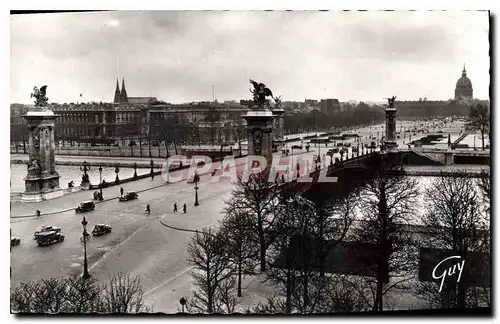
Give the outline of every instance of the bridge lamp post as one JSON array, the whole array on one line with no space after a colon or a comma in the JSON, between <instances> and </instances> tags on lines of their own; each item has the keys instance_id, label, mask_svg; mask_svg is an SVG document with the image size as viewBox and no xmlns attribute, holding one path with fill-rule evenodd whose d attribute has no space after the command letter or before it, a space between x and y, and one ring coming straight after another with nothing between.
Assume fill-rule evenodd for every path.
<instances>
[{"instance_id":1,"label":"bridge lamp post","mask_svg":"<svg viewBox=\"0 0 500 324\"><path fill-rule=\"evenodd\" d=\"M117 185L118 183L119 185L119 180L120 182L118 174L120 170L118 166L116 166L115 169L115 171L114 171L116 175L115 181Z\"/></svg>"},{"instance_id":2,"label":"bridge lamp post","mask_svg":"<svg viewBox=\"0 0 500 324\"><path fill-rule=\"evenodd\" d=\"M198 192L199 186L198 188L199 176L197 172L196 172L194 176L194 181L195 187L194 185L195 193L195 201L194 206L199 206L198 197Z\"/></svg>"},{"instance_id":3,"label":"bridge lamp post","mask_svg":"<svg viewBox=\"0 0 500 324\"><path fill-rule=\"evenodd\" d=\"M99 171L100 179L99 186L100 190L100 194L102 198L102 173L103 169L102 166L99 166L98 171Z\"/></svg>"},{"instance_id":4,"label":"bridge lamp post","mask_svg":"<svg viewBox=\"0 0 500 324\"><path fill-rule=\"evenodd\" d=\"M88 223L86 220L84 215L82 222L81 223L83 227L83 233L84 253L84 271L82 277L84 279L89 279L91 276L88 271L87 254L86 246L87 236L86 225L87 227Z\"/></svg>"}]
</instances>

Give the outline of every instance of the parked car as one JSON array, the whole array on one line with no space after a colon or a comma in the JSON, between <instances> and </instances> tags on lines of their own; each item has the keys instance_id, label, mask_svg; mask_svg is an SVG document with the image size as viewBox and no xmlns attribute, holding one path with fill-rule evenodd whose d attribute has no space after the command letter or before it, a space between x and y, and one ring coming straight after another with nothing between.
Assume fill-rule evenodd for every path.
<instances>
[{"instance_id":1,"label":"parked car","mask_svg":"<svg viewBox=\"0 0 500 324\"><path fill-rule=\"evenodd\" d=\"M119 201L122 202L124 202L136 199L138 198L138 194L135 192L127 192L126 194L120 197L119 196Z\"/></svg>"},{"instance_id":2,"label":"parked car","mask_svg":"<svg viewBox=\"0 0 500 324\"><path fill-rule=\"evenodd\" d=\"M16 246L20 244L21 240L20 238L16 237L12 237L11 240L11 247L14 246Z\"/></svg>"},{"instance_id":3,"label":"parked car","mask_svg":"<svg viewBox=\"0 0 500 324\"><path fill-rule=\"evenodd\" d=\"M51 232L46 232L40 233L37 237L37 242L39 246L45 246L64 241L65 236L60 233L61 232L49 231Z\"/></svg>"},{"instance_id":4,"label":"parked car","mask_svg":"<svg viewBox=\"0 0 500 324\"><path fill-rule=\"evenodd\" d=\"M61 228L60 228L56 226L40 226L42 227L38 227L34 234L34 238L36 239L38 235L42 234L40 233L51 232L61 232Z\"/></svg>"},{"instance_id":5,"label":"parked car","mask_svg":"<svg viewBox=\"0 0 500 324\"><path fill-rule=\"evenodd\" d=\"M95 225L93 230L92 231L92 235L96 236L100 236L111 232L111 226L103 224L99 224Z\"/></svg>"},{"instance_id":6,"label":"parked car","mask_svg":"<svg viewBox=\"0 0 500 324\"><path fill-rule=\"evenodd\" d=\"M292 145L292 147L290 148L295 149L302 149L302 145Z\"/></svg>"},{"instance_id":7,"label":"parked car","mask_svg":"<svg viewBox=\"0 0 500 324\"><path fill-rule=\"evenodd\" d=\"M80 204L76 209L75 207L75 212L78 213L90 211L93 211L95 208L95 203L92 201L87 201L80 203Z\"/></svg>"}]
</instances>

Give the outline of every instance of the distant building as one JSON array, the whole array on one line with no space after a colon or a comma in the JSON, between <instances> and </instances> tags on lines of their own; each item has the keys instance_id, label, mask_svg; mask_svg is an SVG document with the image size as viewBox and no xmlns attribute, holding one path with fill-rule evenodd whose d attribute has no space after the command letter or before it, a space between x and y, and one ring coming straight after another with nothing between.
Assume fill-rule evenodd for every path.
<instances>
[{"instance_id":1,"label":"distant building","mask_svg":"<svg viewBox=\"0 0 500 324\"><path fill-rule=\"evenodd\" d=\"M473 99L473 90L471 81L467 76L465 67L465 63L464 66L462 73L462 77L457 81L455 91L455 100L459 100L463 98L461 97Z\"/></svg>"},{"instance_id":2,"label":"distant building","mask_svg":"<svg viewBox=\"0 0 500 324\"><path fill-rule=\"evenodd\" d=\"M311 107L316 108L314 107L319 107L319 103L318 100L310 99L305 99L304 103L306 107Z\"/></svg>"},{"instance_id":3,"label":"distant building","mask_svg":"<svg viewBox=\"0 0 500 324\"><path fill-rule=\"evenodd\" d=\"M320 110L321 112L326 115L331 115L335 113L340 112L341 107L338 99L321 99L320 104L319 102Z\"/></svg>"},{"instance_id":4,"label":"distant building","mask_svg":"<svg viewBox=\"0 0 500 324\"><path fill-rule=\"evenodd\" d=\"M113 103L116 104L123 104L140 105L147 104L153 101L157 100L157 98L155 97L129 97L127 94L125 86L124 77L122 80L122 88L120 91L119 86L118 79L117 79Z\"/></svg>"},{"instance_id":5,"label":"distant building","mask_svg":"<svg viewBox=\"0 0 500 324\"><path fill-rule=\"evenodd\" d=\"M117 83L113 103L50 103L48 108L60 117L56 119L55 132L56 141L67 140L85 142L120 142L124 139L164 140L188 143L211 144L219 144L225 142L234 142L245 136L245 121L241 116L248 111L248 107L237 103L226 104L214 102L203 102L184 104L171 104L158 100L154 97L128 97L123 79L121 91ZM30 106L24 105L11 104L11 139L19 141L27 137L28 133L25 120L20 116L28 111Z\"/></svg>"}]
</instances>

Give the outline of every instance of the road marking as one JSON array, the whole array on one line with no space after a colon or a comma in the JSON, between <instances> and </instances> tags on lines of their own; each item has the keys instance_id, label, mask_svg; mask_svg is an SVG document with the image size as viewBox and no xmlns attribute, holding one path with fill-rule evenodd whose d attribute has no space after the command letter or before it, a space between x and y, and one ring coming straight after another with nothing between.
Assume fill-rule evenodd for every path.
<instances>
[{"instance_id":1,"label":"road marking","mask_svg":"<svg viewBox=\"0 0 500 324\"><path fill-rule=\"evenodd\" d=\"M184 274L189 271L192 270L192 267L189 267L176 274L174 277L170 278L164 282L156 286L145 293L144 294L143 296L145 296L151 293L162 286L171 282Z\"/></svg>"},{"instance_id":2,"label":"road marking","mask_svg":"<svg viewBox=\"0 0 500 324\"><path fill-rule=\"evenodd\" d=\"M118 244L112 249L107 252L97 261L88 269L91 270L99 264L104 260L108 258L107 257L117 249L123 244L132 238L137 232L145 227L150 223L148 222L145 223L145 224L136 230L126 239Z\"/></svg>"}]
</instances>

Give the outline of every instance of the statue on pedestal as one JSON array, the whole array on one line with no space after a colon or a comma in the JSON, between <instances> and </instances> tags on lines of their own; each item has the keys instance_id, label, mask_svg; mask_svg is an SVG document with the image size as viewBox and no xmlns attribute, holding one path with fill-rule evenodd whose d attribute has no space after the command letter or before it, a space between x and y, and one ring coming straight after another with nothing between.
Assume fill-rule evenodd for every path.
<instances>
[{"instance_id":1,"label":"statue on pedestal","mask_svg":"<svg viewBox=\"0 0 500 324\"><path fill-rule=\"evenodd\" d=\"M277 109L277 110L281 109L282 97L283 96L278 96L273 98L275 102L275 105L273 109Z\"/></svg>"},{"instance_id":2,"label":"statue on pedestal","mask_svg":"<svg viewBox=\"0 0 500 324\"><path fill-rule=\"evenodd\" d=\"M47 84L38 89L35 85L34 89L33 87L34 93L31 94L31 98L35 98L35 107L46 107L48 104L48 99L46 95Z\"/></svg>"},{"instance_id":3,"label":"statue on pedestal","mask_svg":"<svg viewBox=\"0 0 500 324\"><path fill-rule=\"evenodd\" d=\"M397 97L398 96L394 96L390 98L385 98L388 99L388 104L389 108L394 108L395 100Z\"/></svg>"},{"instance_id":4,"label":"statue on pedestal","mask_svg":"<svg viewBox=\"0 0 500 324\"><path fill-rule=\"evenodd\" d=\"M256 81L249 79L250 83L253 85L254 89L249 91L252 93L254 102L257 106L262 107L264 107L266 102L266 97L273 97L272 91L268 88L267 88L265 84L261 83L257 83Z\"/></svg>"}]
</instances>

